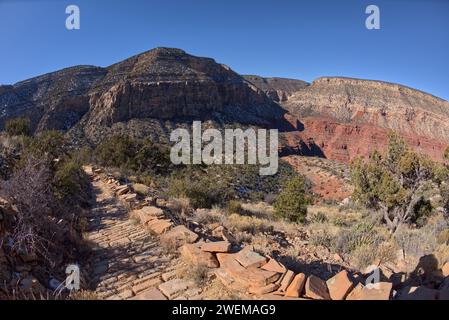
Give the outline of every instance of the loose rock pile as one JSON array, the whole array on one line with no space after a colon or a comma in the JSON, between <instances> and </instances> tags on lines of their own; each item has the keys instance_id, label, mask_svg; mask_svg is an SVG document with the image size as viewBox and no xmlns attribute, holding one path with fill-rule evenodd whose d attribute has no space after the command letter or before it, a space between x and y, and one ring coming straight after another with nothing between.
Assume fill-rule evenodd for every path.
<instances>
[{"instance_id":1,"label":"loose rock pile","mask_svg":"<svg viewBox=\"0 0 449 320\"><path fill-rule=\"evenodd\" d=\"M132 216L137 217L143 226L162 241L170 241L179 249L182 258L192 266L205 266L210 268L215 277L229 289L257 299L322 300L355 300L422 299L449 299L449 263L445 264L442 269L437 271L443 275L439 289L431 289L424 286L408 286L397 292L394 288L393 280L385 280L385 275L376 283L364 284L370 274L380 266L374 266L363 275L342 270L331 278L324 280L312 274L296 273L287 268L281 263L271 257L266 257L254 251L253 246L246 246L242 248L228 240L232 237L222 226L213 231L214 242L182 225L177 225L169 218L162 209L156 206L150 205L148 201L139 201L137 196L128 185L122 185L114 178L108 178L106 182L118 198L130 208ZM122 298L145 299L194 299L201 298L201 291L190 281L178 277L173 267L154 279L153 286L144 290ZM92 175L94 180L100 179L97 172ZM215 241L218 237L222 240Z\"/></svg>"}]
</instances>

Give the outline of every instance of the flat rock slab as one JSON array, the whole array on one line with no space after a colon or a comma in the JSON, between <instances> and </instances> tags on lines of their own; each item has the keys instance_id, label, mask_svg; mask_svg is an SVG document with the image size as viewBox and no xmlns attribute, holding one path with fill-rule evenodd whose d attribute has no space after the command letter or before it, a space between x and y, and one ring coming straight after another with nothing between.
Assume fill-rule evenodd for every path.
<instances>
[{"instance_id":1,"label":"flat rock slab","mask_svg":"<svg viewBox=\"0 0 449 320\"><path fill-rule=\"evenodd\" d=\"M230 254L220 258L220 268L223 268L234 280L236 282L244 286L251 287L263 287L275 282L279 279L280 275L279 273L263 270L259 268L246 268L241 265L236 259L236 254Z\"/></svg>"},{"instance_id":2,"label":"flat rock slab","mask_svg":"<svg viewBox=\"0 0 449 320\"><path fill-rule=\"evenodd\" d=\"M305 287L305 296L312 299L317 300L331 300L328 290L326 283L326 282L319 278L313 275L312 275L308 277Z\"/></svg>"},{"instance_id":3,"label":"flat rock slab","mask_svg":"<svg viewBox=\"0 0 449 320\"><path fill-rule=\"evenodd\" d=\"M190 284L188 281L181 279L172 279L159 285L159 290L169 299L173 299L180 294L185 291L189 288Z\"/></svg>"},{"instance_id":4,"label":"flat rock slab","mask_svg":"<svg viewBox=\"0 0 449 320\"><path fill-rule=\"evenodd\" d=\"M160 235L166 232L171 228L173 224L170 220L166 219L162 220L158 219L154 219L154 220L149 221L146 225L149 229L158 235Z\"/></svg>"},{"instance_id":5,"label":"flat rock slab","mask_svg":"<svg viewBox=\"0 0 449 320\"><path fill-rule=\"evenodd\" d=\"M235 259L244 267L246 268L255 267L255 268L260 267L266 263L267 259L261 255L251 250L247 250L243 249L235 255Z\"/></svg>"},{"instance_id":6,"label":"flat rock slab","mask_svg":"<svg viewBox=\"0 0 449 320\"><path fill-rule=\"evenodd\" d=\"M290 297L297 298L301 296L306 282L306 278L305 274L301 273L300 273L295 276L293 280L288 287L285 293L285 297Z\"/></svg>"},{"instance_id":7,"label":"flat rock slab","mask_svg":"<svg viewBox=\"0 0 449 320\"><path fill-rule=\"evenodd\" d=\"M364 286L360 283L350 292L346 299L347 300L389 300L390 298L392 287L392 283L382 282L377 283Z\"/></svg>"},{"instance_id":8,"label":"flat rock slab","mask_svg":"<svg viewBox=\"0 0 449 320\"><path fill-rule=\"evenodd\" d=\"M218 242L214 242L202 243L200 247L202 251L220 253L228 253L231 247L231 243L227 241L216 241Z\"/></svg>"},{"instance_id":9,"label":"flat rock slab","mask_svg":"<svg viewBox=\"0 0 449 320\"><path fill-rule=\"evenodd\" d=\"M180 225L175 227L166 233L161 237L161 241L162 240L174 241L178 246L186 243L190 244L195 242L198 238L199 236L194 232L190 230L186 227L184 225Z\"/></svg>"},{"instance_id":10,"label":"flat rock slab","mask_svg":"<svg viewBox=\"0 0 449 320\"><path fill-rule=\"evenodd\" d=\"M279 262L274 259L269 259L269 261L261 267L264 270L281 273L283 274L284 273L287 271L286 267Z\"/></svg>"},{"instance_id":11,"label":"flat rock slab","mask_svg":"<svg viewBox=\"0 0 449 320\"><path fill-rule=\"evenodd\" d=\"M219 263L216 257L211 253L203 251L199 248L200 244L185 244L180 248L181 254L185 259L189 261L195 265L204 265L210 268L219 268Z\"/></svg>"},{"instance_id":12,"label":"flat rock slab","mask_svg":"<svg viewBox=\"0 0 449 320\"><path fill-rule=\"evenodd\" d=\"M167 300L167 297L163 295L161 291L155 288L151 288L151 289L143 291L134 297L129 300Z\"/></svg>"},{"instance_id":13,"label":"flat rock slab","mask_svg":"<svg viewBox=\"0 0 449 320\"><path fill-rule=\"evenodd\" d=\"M344 269L326 282L329 292L329 294L332 300L344 300L354 285L352 281L349 278L348 272Z\"/></svg>"}]
</instances>

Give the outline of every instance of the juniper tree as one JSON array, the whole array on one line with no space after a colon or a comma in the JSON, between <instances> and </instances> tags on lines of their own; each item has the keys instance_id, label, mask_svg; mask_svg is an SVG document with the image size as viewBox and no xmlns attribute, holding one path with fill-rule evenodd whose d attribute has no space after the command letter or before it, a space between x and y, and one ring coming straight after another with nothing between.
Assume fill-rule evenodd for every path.
<instances>
[{"instance_id":1,"label":"juniper tree","mask_svg":"<svg viewBox=\"0 0 449 320\"><path fill-rule=\"evenodd\" d=\"M425 191L429 189L435 178L435 164L431 161L417 154L408 148L403 139L395 134L391 134L388 147L385 157L376 151L372 153L367 162L360 158L356 159L352 167L352 180L355 189L353 195L353 199L369 208L375 209L380 211L387 226L392 233L403 223L407 223L417 218L416 214L422 212L419 207L424 204L428 204L428 199L425 199Z\"/></svg>"}]
</instances>

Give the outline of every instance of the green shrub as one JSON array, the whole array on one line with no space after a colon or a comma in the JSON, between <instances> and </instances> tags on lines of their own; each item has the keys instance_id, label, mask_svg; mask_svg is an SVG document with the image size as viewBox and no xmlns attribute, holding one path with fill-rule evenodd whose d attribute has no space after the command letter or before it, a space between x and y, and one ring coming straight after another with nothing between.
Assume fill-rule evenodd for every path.
<instances>
[{"instance_id":1,"label":"green shrub","mask_svg":"<svg viewBox=\"0 0 449 320\"><path fill-rule=\"evenodd\" d=\"M297 176L288 182L285 188L279 195L274 205L274 213L277 217L293 222L304 222L307 212L307 206L311 201L310 197L307 192L305 183L302 177Z\"/></svg>"},{"instance_id":2,"label":"green shrub","mask_svg":"<svg viewBox=\"0 0 449 320\"><path fill-rule=\"evenodd\" d=\"M64 136L61 132L52 130L50 131L44 131L34 137L31 137L25 140L25 148L24 153L29 154L37 158L42 158L46 157L51 160L67 155L67 145Z\"/></svg>"},{"instance_id":3,"label":"green shrub","mask_svg":"<svg viewBox=\"0 0 449 320\"><path fill-rule=\"evenodd\" d=\"M235 200L230 200L227 205L226 210L227 213L229 214L238 213L236 214L240 214L244 211L243 210L241 203Z\"/></svg>"},{"instance_id":4,"label":"green shrub","mask_svg":"<svg viewBox=\"0 0 449 320\"><path fill-rule=\"evenodd\" d=\"M27 136L31 134L30 122L30 118L14 118L6 121L5 127L5 131L6 131L8 135L13 136Z\"/></svg>"},{"instance_id":5,"label":"green shrub","mask_svg":"<svg viewBox=\"0 0 449 320\"><path fill-rule=\"evenodd\" d=\"M100 165L110 167L122 168L134 171L140 173L152 172L161 173L166 172L170 164L169 153L168 149L154 143L149 139L146 140L134 139L128 136L115 136L98 145L95 150L95 156Z\"/></svg>"},{"instance_id":6,"label":"green shrub","mask_svg":"<svg viewBox=\"0 0 449 320\"><path fill-rule=\"evenodd\" d=\"M90 185L88 176L84 171L79 163L70 161L61 164L57 167L53 181L53 192L57 200L67 204L74 204L86 202L88 197L87 193Z\"/></svg>"}]
</instances>

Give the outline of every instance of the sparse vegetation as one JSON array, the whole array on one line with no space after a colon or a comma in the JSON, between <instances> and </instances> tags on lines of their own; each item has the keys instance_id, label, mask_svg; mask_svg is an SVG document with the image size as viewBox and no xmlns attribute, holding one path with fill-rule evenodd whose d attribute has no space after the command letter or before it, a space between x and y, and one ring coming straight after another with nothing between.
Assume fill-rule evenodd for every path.
<instances>
[{"instance_id":1,"label":"sparse vegetation","mask_svg":"<svg viewBox=\"0 0 449 320\"><path fill-rule=\"evenodd\" d=\"M275 215L280 218L285 219L292 222L304 222L307 212L307 205L311 203L310 195L307 192L305 183L303 178L297 176L287 183L286 187L284 189L279 195L274 205Z\"/></svg>"},{"instance_id":2,"label":"sparse vegetation","mask_svg":"<svg viewBox=\"0 0 449 320\"><path fill-rule=\"evenodd\" d=\"M13 118L6 121L5 128L6 133L11 136L27 136L31 134L30 119L28 118Z\"/></svg>"}]
</instances>

